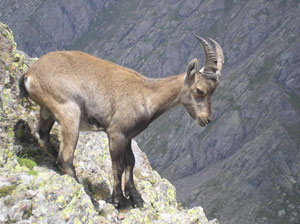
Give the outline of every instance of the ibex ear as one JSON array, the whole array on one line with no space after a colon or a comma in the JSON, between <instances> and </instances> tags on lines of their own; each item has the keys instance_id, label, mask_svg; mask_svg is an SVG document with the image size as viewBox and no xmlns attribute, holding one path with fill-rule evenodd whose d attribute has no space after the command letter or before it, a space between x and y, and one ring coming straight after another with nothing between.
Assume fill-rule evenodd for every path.
<instances>
[{"instance_id":1,"label":"ibex ear","mask_svg":"<svg viewBox=\"0 0 300 224\"><path fill-rule=\"evenodd\" d=\"M186 75L185 80L188 81L186 80L190 80L194 79L194 75L199 71L198 61L197 59L193 59L189 64L188 66Z\"/></svg>"}]
</instances>

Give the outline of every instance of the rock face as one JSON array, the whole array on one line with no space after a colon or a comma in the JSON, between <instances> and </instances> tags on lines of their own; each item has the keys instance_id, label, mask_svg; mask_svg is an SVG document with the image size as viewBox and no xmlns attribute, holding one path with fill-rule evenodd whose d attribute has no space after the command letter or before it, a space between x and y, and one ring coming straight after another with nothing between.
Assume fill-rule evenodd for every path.
<instances>
[{"instance_id":1,"label":"rock face","mask_svg":"<svg viewBox=\"0 0 300 224\"><path fill-rule=\"evenodd\" d=\"M69 46L70 42L74 41L86 32L94 19L94 15L100 13L104 9L115 4L119 0L76 0L71 3L67 0L43 0L21 1L16 0L8 1L0 1L0 20L14 29L19 31L15 33L16 42L19 44L19 50L25 51L31 56L38 57L47 52L59 49L64 49ZM27 32L27 36L23 34Z\"/></svg>"},{"instance_id":2,"label":"rock face","mask_svg":"<svg viewBox=\"0 0 300 224\"><path fill-rule=\"evenodd\" d=\"M178 199L188 206L202 205L210 218L217 217L223 223L300 223L300 193L300 74L300 28L297 22L300 16L300 1L237 1L233 0L215 1L180 0L160 1L124 1L114 1L97 11L84 30L64 46L69 49L79 49L134 69L150 77L160 77L182 73L191 59L197 57L203 62L204 58L202 47L193 37L193 33L216 39L222 45L225 55L225 63L220 85L213 97L214 121L204 129L198 128L182 108L175 108L162 116L149 127L137 140L149 157L151 164L165 177L175 184L178 190ZM50 30L53 39L44 39L32 32L26 32L19 27L17 22L10 21L18 36L30 40L36 38L43 42L45 51L59 49L53 43L64 34ZM29 23L36 27L42 27L43 17L38 6L33 17L36 23ZM21 23L26 15L4 18L8 21L18 17ZM13 1L2 1L0 9L4 6L12 8L7 2ZM38 45L31 45L30 53L36 49ZM6 12L1 11L1 20ZM73 13L65 14L72 18ZM53 14L49 9L48 14Z\"/></svg>"},{"instance_id":3,"label":"rock face","mask_svg":"<svg viewBox=\"0 0 300 224\"><path fill-rule=\"evenodd\" d=\"M187 210L177 203L175 189L167 180L160 177L157 172L153 171L146 156L139 148L134 141L133 148L136 159L135 179L137 188L141 193L146 205L142 210L137 208L122 211L118 211L111 204L107 203L111 196L111 163L108 146L108 141L105 133L81 133L75 156L75 165L78 176L82 184L78 184L74 179L66 175L61 175L52 160L40 150L32 133L37 123L38 107L27 102L21 102L17 98L18 91L17 84L20 76L34 60L16 49L11 30L5 25L0 22L0 70L1 78L0 87L1 91L0 112L0 223L125 223L194 223L207 224L208 221L201 207L197 207ZM59 132L59 126L55 126L53 131L52 142L58 146ZM90 196L100 204L94 206Z\"/></svg>"}]
</instances>

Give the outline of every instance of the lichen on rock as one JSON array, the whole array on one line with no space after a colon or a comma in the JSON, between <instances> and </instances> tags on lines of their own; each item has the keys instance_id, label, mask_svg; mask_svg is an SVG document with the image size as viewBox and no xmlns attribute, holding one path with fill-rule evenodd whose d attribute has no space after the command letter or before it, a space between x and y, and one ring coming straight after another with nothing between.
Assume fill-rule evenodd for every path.
<instances>
[{"instance_id":1,"label":"lichen on rock","mask_svg":"<svg viewBox=\"0 0 300 224\"><path fill-rule=\"evenodd\" d=\"M136 158L135 179L137 187L145 201L145 206L142 210L137 208L119 211L111 204L106 202L110 200L112 188L111 162L109 153L107 136L103 133L81 133L75 153L74 163L79 179L82 184L78 184L73 178L63 174L55 167L55 162L41 151L33 135L37 123L38 113L38 107L31 105L27 102L22 102L17 98L18 92L17 84L20 77L34 60L17 50L11 30L5 25L0 22L0 87L1 91L0 114L0 223L18 222L23 223L176 223L209 223L201 207L186 210L177 203L175 188L165 179L161 179L157 172L153 171L145 155L133 141L133 150ZM59 132L59 126L55 125L52 140L54 145L58 146ZM91 197L98 201L98 206L94 206Z\"/></svg>"}]
</instances>

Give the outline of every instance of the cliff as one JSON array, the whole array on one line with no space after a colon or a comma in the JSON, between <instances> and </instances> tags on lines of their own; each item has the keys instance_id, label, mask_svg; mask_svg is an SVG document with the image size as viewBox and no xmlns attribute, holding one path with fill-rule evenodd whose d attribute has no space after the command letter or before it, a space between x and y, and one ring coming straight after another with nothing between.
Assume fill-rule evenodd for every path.
<instances>
[{"instance_id":1,"label":"cliff","mask_svg":"<svg viewBox=\"0 0 300 224\"><path fill-rule=\"evenodd\" d=\"M8 25L19 32L15 32L15 39L19 46L20 50L24 51L31 56L38 57L47 52L57 49L64 49L69 46L70 42L76 41L79 37L85 33L94 19L95 14L101 13L105 9L115 4L119 0L77 0L72 2L65 0L32 0L28 1L8 0L0 1L0 21Z\"/></svg>"},{"instance_id":2,"label":"cliff","mask_svg":"<svg viewBox=\"0 0 300 224\"><path fill-rule=\"evenodd\" d=\"M107 136L103 133L81 133L75 154L75 165L78 176L82 184L78 184L74 179L66 175L62 175L56 167L55 162L42 152L33 136L33 132L36 127L38 114L38 107L27 102L22 102L17 99L18 91L17 87L18 79L35 59L30 58L25 54L17 50L11 30L5 25L0 22L0 90L0 189L0 223L141 223L194 223L207 224L208 221L201 207L197 207L187 210L177 203L175 189L166 179L162 179L157 172L153 171L146 156L139 148L134 141L133 148L136 159L135 177L137 187L146 203L143 209L138 208L119 211L106 201L110 200L112 175ZM58 147L60 135L58 124L52 132L52 142ZM90 196L97 200L99 205L93 206ZM209 223L219 223L215 220Z\"/></svg>"}]
</instances>

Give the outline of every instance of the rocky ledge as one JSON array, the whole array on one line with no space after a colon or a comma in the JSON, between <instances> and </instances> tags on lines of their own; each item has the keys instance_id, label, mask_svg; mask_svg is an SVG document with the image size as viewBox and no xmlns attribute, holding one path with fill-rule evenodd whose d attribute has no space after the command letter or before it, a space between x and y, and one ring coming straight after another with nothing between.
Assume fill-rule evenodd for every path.
<instances>
[{"instance_id":1,"label":"rocky ledge","mask_svg":"<svg viewBox=\"0 0 300 224\"><path fill-rule=\"evenodd\" d=\"M116 210L113 205L106 202L110 200L111 194L112 173L107 138L104 133L81 133L75 154L75 165L78 176L82 184L78 184L74 179L66 175L62 175L56 167L55 162L41 151L33 135L37 123L38 111L38 106L34 105L27 101L21 101L17 98L18 92L17 83L21 75L35 59L30 58L22 52L17 50L11 30L5 25L0 22L0 87L1 91L0 108L0 223L203 223L217 223L217 220L208 221L201 207L197 207L187 210L177 203L175 188L166 179L162 179L157 172L152 169L146 156L139 148L134 141L133 148L136 159L135 178L137 187L146 203L143 209L136 208L120 211ZM60 135L58 124L52 130L52 141L58 148ZM96 207L92 202L91 196L99 203Z\"/></svg>"}]
</instances>

